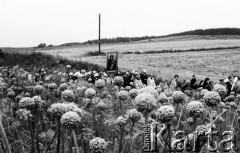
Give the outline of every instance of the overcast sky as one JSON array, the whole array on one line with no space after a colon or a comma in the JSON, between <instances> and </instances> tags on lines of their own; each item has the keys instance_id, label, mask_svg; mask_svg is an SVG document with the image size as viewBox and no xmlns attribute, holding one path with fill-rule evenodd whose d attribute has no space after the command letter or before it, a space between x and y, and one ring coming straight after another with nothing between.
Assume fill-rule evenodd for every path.
<instances>
[{"instance_id":1,"label":"overcast sky","mask_svg":"<svg viewBox=\"0 0 240 153\"><path fill-rule=\"evenodd\" d=\"M190 30L199 29L226 27L240 27L240 0L117 0L31 0L0 0L0 47L19 47L36 46L41 43L57 45L69 42L81 42L98 38L98 14L101 13L102 21L102 38L109 38L121 36L149 36L153 35L157 36Z\"/></svg>"}]
</instances>

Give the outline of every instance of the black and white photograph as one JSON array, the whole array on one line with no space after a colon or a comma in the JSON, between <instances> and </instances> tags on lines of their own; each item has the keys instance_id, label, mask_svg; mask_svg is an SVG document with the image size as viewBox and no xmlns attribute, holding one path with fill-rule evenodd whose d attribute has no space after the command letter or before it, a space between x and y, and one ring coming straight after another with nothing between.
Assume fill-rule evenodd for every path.
<instances>
[{"instance_id":1,"label":"black and white photograph","mask_svg":"<svg viewBox=\"0 0 240 153\"><path fill-rule=\"evenodd\" d=\"M0 0L0 153L214 153L240 153L240 4L240 0L93 0Z\"/></svg>"},{"instance_id":2,"label":"black and white photograph","mask_svg":"<svg viewBox=\"0 0 240 153\"><path fill-rule=\"evenodd\" d=\"M116 72L117 70L118 55L118 52L107 52L107 56L106 54L107 58L107 63L106 61L107 65L107 71L110 72Z\"/></svg>"}]
</instances>

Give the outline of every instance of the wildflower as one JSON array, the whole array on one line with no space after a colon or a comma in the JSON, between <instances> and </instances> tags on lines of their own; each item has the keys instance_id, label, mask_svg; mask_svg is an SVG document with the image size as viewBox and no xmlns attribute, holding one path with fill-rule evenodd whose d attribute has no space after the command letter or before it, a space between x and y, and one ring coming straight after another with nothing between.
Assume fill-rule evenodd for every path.
<instances>
[{"instance_id":1,"label":"wildflower","mask_svg":"<svg viewBox=\"0 0 240 153\"><path fill-rule=\"evenodd\" d=\"M172 96L174 104L175 103L182 103L186 101L186 96L183 92L179 91L174 91Z\"/></svg>"},{"instance_id":2,"label":"wildflower","mask_svg":"<svg viewBox=\"0 0 240 153\"><path fill-rule=\"evenodd\" d=\"M72 111L77 113L81 118L85 116L86 115L86 111L81 108L76 107L76 109L75 107Z\"/></svg>"},{"instance_id":3,"label":"wildflower","mask_svg":"<svg viewBox=\"0 0 240 153\"><path fill-rule=\"evenodd\" d=\"M68 89L68 85L66 83L62 83L62 85L61 83L59 87L60 91L63 91Z\"/></svg>"},{"instance_id":4,"label":"wildflower","mask_svg":"<svg viewBox=\"0 0 240 153\"><path fill-rule=\"evenodd\" d=\"M130 97L133 99L138 95L138 90L136 89L131 89L129 92Z\"/></svg>"},{"instance_id":5,"label":"wildflower","mask_svg":"<svg viewBox=\"0 0 240 153\"><path fill-rule=\"evenodd\" d=\"M127 119L121 116L119 116L114 122L114 123L119 125L122 126L126 124Z\"/></svg>"},{"instance_id":6,"label":"wildflower","mask_svg":"<svg viewBox=\"0 0 240 153\"><path fill-rule=\"evenodd\" d=\"M39 94L38 95L42 93L44 91L44 87L41 85L36 85L34 88L34 90L35 94Z\"/></svg>"},{"instance_id":7,"label":"wildflower","mask_svg":"<svg viewBox=\"0 0 240 153\"><path fill-rule=\"evenodd\" d=\"M86 93L84 93L86 98L93 98L96 94L96 93L95 89L91 88L89 88L84 92Z\"/></svg>"},{"instance_id":8,"label":"wildflower","mask_svg":"<svg viewBox=\"0 0 240 153\"><path fill-rule=\"evenodd\" d=\"M95 82L95 86L100 89L104 88L105 86L105 81L103 79L99 79Z\"/></svg>"},{"instance_id":9,"label":"wildflower","mask_svg":"<svg viewBox=\"0 0 240 153\"><path fill-rule=\"evenodd\" d=\"M107 91L103 91L102 93L102 97L105 98L107 98L109 94L109 92Z\"/></svg>"},{"instance_id":10,"label":"wildflower","mask_svg":"<svg viewBox=\"0 0 240 153\"><path fill-rule=\"evenodd\" d=\"M136 122L137 122L142 118L142 114L135 109L130 109L132 110L127 111L127 115L126 115L128 119L130 119L133 123Z\"/></svg>"},{"instance_id":11,"label":"wildflower","mask_svg":"<svg viewBox=\"0 0 240 153\"><path fill-rule=\"evenodd\" d=\"M101 111L103 111L107 109L107 104L106 104L102 101L101 101L95 106Z\"/></svg>"},{"instance_id":12,"label":"wildflower","mask_svg":"<svg viewBox=\"0 0 240 153\"><path fill-rule=\"evenodd\" d=\"M124 101L125 100L128 98L128 92L123 90L119 92L118 91L118 95L119 99Z\"/></svg>"},{"instance_id":13,"label":"wildflower","mask_svg":"<svg viewBox=\"0 0 240 153\"><path fill-rule=\"evenodd\" d=\"M46 104L46 102L45 101L40 98L42 97L36 96L35 96L32 98L37 107L40 108L44 107Z\"/></svg>"},{"instance_id":14,"label":"wildflower","mask_svg":"<svg viewBox=\"0 0 240 153\"><path fill-rule=\"evenodd\" d=\"M198 118L203 115L205 109L204 108L203 104L201 102L197 101L192 101L188 103L187 108L186 108L189 115L190 116L194 118Z\"/></svg>"},{"instance_id":15,"label":"wildflower","mask_svg":"<svg viewBox=\"0 0 240 153\"><path fill-rule=\"evenodd\" d=\"M26 109L20 109L16 111L16 113L19 119L21 120L25 120L25 121L32 117L31 111Z\"/></svg>"},{"instance_id":16,"label":"wildflower","mask_svg":"<svg viewBox=\"0 0 240 153\"><path fill-rule=\"evenodd\" d=\"M157 101L158 99L158 103L164 104L165 103L169 103L168 97L164 94L166 93L161 93L158 98Z\"/></svg>"},{"instance_id":17,"label":"wildflower","mask_svg":"<svg viewBox=\"0 0 240 153\"><path fill-rule=\"evenodd\" d=\"M15 92L14 91L10 91L7 93L7 97L12 98L16 97L15 96Z\"/></svg>"},{"instance_id":18,"label":"wildflower","mask_svg":"<svg viewBox=\"0 0 240 153\"><path fill-rule=\"evenodd\" d=\"M70 111L62 115L61 120L60 119L61 124L69 128L74 128L78 126L79 126L80 122L81 122L81 118L80 117L76 112Z\"/></svg>"},{"instance_id":19,"label":"wildflower","mask_svg":"<svg viewBox=\"0 0 240 153\"><path fill-rule=\"evenodd\" d=\"M64 90L61 95L63 100L67 102L72 102L73 101L75 96L74 95L73 91L71 90Z\"/></svg>"},{"instance_id":20,"label":"wildflower","mask_svg":"<svg viewBox=\"0 0 240 153\"><path fill-rule=\"evenodd\" d=\"M208 90L207 89L202 89L204 90L201 90L200 95L202 98L207 91L208 93Z\"/></svg>"},{"instance_id":21,"label":"wildflower","mask_svg":"<svg viewBox=\"0 0 240 153\"><path fill-rule=\"evenodd\" d=\"M54 116L59 117L63 115L65 113L69 111L73 111L74 109L78 108L76 104L72 103L54 103L54 105L53 103L47 111Z\"/></svg>"},{"instance_id":22,"label":"wildflower","mask_svg":"<svg viewBox=\"0 0 240 153\"><path fill-rule=\"evenodd\" d=\"M48 85L48 88L51 90L57 89L57 84L56 83L52 83Z\"/></svg>"},{"instance_id":23,"label":"wildflower","mask_svg":"<svg viewBox=\"0 0 240 153\"><path fill-rule=\"evenodd\" d=\"M30 93L26 92L24 95L24 97L30 97Z\"/></svg>"},{"instance_id":24,"label":"wildflower","mask_svg":"<svg viewBox=\"0 0 240 153\"><path fill-rule=\"evenodd\" d=\"M148 86L147 87L141 88L138 92L138 94L144 93L148 93L153 95L157 100L158 96L158 93L155 89L155 88Z\"/></svg>"},{"instance_id":25,"label":"wildflower","mask_svg":"<svg viewBox=\"0 0 240 153\"><path fill-rule=\"evenodd\" d=\"M157 119L163 123L167 123L171 121L173 119L175 111L174 112L174 107L171 105L167 105L160 107L157 111Z\"/></svg>"},{"instance_id":26,"label":"wildflower","mask_svg":"<svg viewBox=\"0 0 240 153\"><path fill-rule=\"evenodd\" d=\"M35 103L33 99L29 97L23 97L19 102L19 107L22 108L31 108L35 106Z\"/></svg>"},{"instance_id":27,"label":"wildflower","mask_svg":"<svg viewBox=\"0 0 240 153\"><path fill-rule=\"evenodd\" d=\"M98 97L94 97L92 100L92 102L95 106L96 105L103 100Z\"/></svg>"},{"instance_id":28,"label":"wildflower","mask_svg":"<svg viewBox=\"0 0 240 153\"><path fill-rule=\"evenodd\" d=\"M220 95L216 92L214 91L209 91L205 93L203 98L207 106L211 107L215 107L220 103L221 99Z\"/></svg>"},{"instance_id":29,"label":"wildflower","mask_svg":"<svg viewBox=\"0 0 240 153\"><path fill-rule=\"evenodd\" d=\"M92 152L93 153L103 153L107 148L108 143L103 139L99 137L95 137L97 138L92 138L94 139L90 140L90 148Z\"/></svg>"},{"instance_id":30,"label":"wildflower","mask_svg":"<svg viewBox=\"0 0 240 153\"><path fill-rule=\"evenodd\" d=\"M135 99L137 108L137 110L145 115L146 115L152 111L153 109L157 107L156 101L155 97L151 94L147 93L143 93L139 94Z\"/></svg>"},{"instance_id":31,"label":"wildflower","mask_svg":"<svg viewBox=\"0 0 240 153\"><path fill-rule=\"evenodd\" d=\"M213 89L213 91L217 92L219 95L225 95L227 91L225 86L224 86L220 84L216 84Z\"/></svg>"},{"instance_id":32,"label":"wildflower","mask_svg":"<svg viewBox=\"0 0 240 153\"><path fill-rule=\"evenodd\" d=\"M235 100L235 96L233 95L229 95L229 96L225 98L226 103L227 102L231 102Z\"/></svg>"},{"instance_id":33,"label":"wildflower","mask_svg":"<svg viewBox=\"0 0 240 153\"><path fill-rule=\"evenodd\" d=\"M127 91L129 91L133 88L130 86L126 86L125 89Z\"/></svg>"},{"instance_id":34,"label":"wildflower","mask_svg":"<svg viewBox=\"0 0 240 153\"><path fill-rule=\"evenodd\" d=\"M124 81L122 77L120 76L116 76L114 79L114 84L119 87L121 87L123 85Z\"/></svg>"},{"instance_id":35,"label":"wildflower","mask_svg":"<svg viewBox=\"0 0 240 153\"><path fill-rule=\"evenodd\" d=\"M229 104L231 108L236 109L237 109L237 104L234 102L230 102Z\"/></svg>"},{"instance_id":36,"label":"wildflower","mask_svg":"<svg viewBox=\"0 0 240 153\"><path fill-rule=\"evenodd\" d=\"M51 139L52 141L52 139L54 136L55 132L51 129L48 130L48 131L40 133L39 136L39 140L40 138L41 142L49 142Z\"/></svg>"},{"instance_id":37,"label":"wildflower","mask_svg":"<svg viewBox=\"0 0 240 153\"><path fill-rule=\"evenodd\" d=\"M195 131L198 132L199 132L200 138L199 136L200 140L207 140L207 135L204 133L207 133L209 131L210 127L209 125L201 125L197 126Z\"/></svg>"},{"instance_id":38,"label":"wildflower","mask_svg":"<svg viewBox=\"0 0 240 153\"><path fill-rule=\"evenodd\" d=\"M187 122L190 126L191 125L194 123L194 119L191 117L190 116L187 120Z\"/></svg>"}]
</instances>

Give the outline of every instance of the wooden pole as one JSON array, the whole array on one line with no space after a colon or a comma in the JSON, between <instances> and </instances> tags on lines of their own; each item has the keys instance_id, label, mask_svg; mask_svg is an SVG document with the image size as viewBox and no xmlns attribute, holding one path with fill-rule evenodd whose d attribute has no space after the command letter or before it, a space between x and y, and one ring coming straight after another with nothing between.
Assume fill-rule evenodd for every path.
<instances>
[{"instance_id":1,"label":"wooden pole","mask_svg":"<svg viewBox=\"0 0 240 153\"><path fill-rule=\"evenodd\" d=\"M99 41L98 39L99 47L99 55L101 51L101 41L100 43L101 35L101 14L99 14Z\"/></svg>"}]
</instances>

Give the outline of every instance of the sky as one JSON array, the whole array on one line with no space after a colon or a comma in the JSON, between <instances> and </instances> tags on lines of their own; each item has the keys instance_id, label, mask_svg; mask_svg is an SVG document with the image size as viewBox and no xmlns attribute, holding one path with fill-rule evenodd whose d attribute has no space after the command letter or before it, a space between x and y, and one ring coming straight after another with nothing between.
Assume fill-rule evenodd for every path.
<instances>
[{"instance_id":1,"label":"sky","mask_svg":"<svg viewBox=\"0 0 240 153\"><path fill-rule=\"evenodd\" d=\"M94 39L98 39L98 15L101 14L101 38L146 36L157 36L197 29L217 28L226 27L231 27L240 28L240 22L239 18L240 12L240 0L0 0L0 47L27 47L36 46L41 43L57 45L70 42L82 42Z\"/></svg>"}]
</instances>

